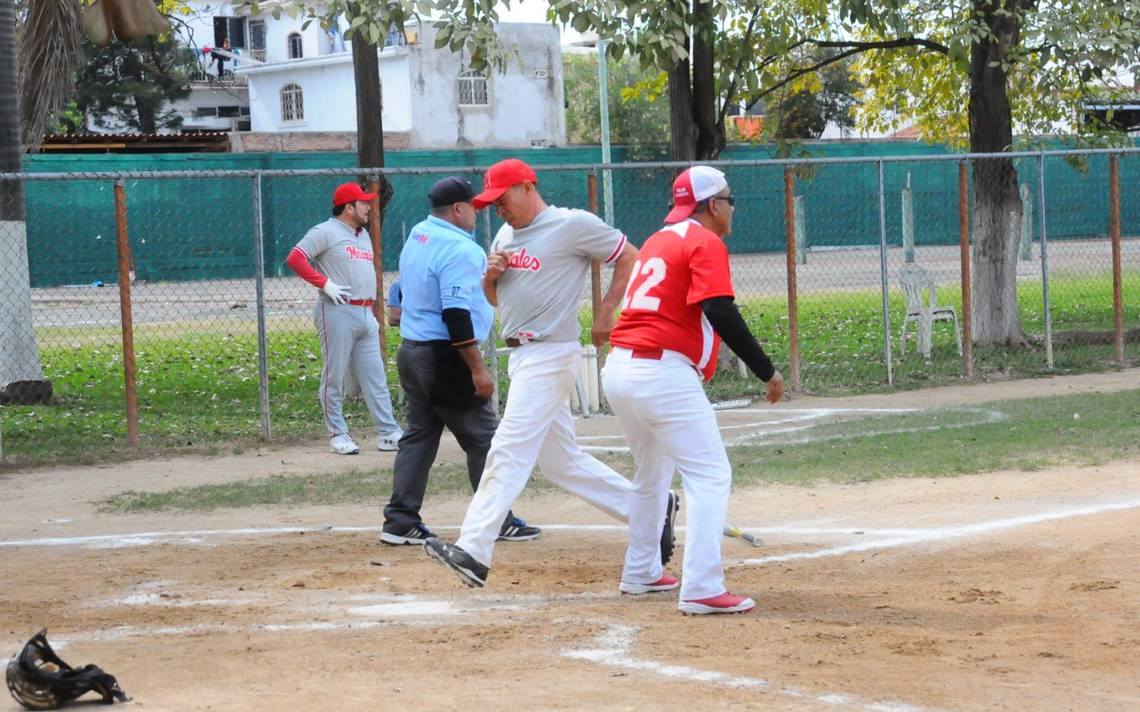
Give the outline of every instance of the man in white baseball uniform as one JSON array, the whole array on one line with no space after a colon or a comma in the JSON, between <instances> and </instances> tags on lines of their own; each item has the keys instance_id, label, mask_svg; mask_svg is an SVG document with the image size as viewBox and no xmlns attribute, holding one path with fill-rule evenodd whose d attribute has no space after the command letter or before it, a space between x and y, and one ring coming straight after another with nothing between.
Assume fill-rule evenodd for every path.
<instances>
[{"instance_id":1,"label":"man in white baseball uniform","mask_svg":"<svg viewBox=\"0 0 1140 712\"><path fill-rule=\"evenodd\" d=\"M594 344L603 345L613 327L614 314L638 252L621 233L591 213L547 205L538 191L536 174L526 163L513 158L496 163L486 173L484 191L473 199L476 209L493 205L505 223L495 238L483 283L488 302L499 307L502 334L511 351L508 372L511 381L504 413L493 439L482 478L467 511L455 546L434 538L424 543L427 554L454 572L467 586L482 587L486 581L495 544L503 519L525 485L537 461L545 477L621 521L628 521L631 482L585 452L577 446L568 403L581 363L579 298L593 258L614 265L613 280L590 331ZM676 501L667 494L661 508L667 508L663 532L661 510L657 510L658 557L667 561L672 551L672 522Z\"/></svg>"},{"instance_id":2,"label":"man in white baseball uniform","mask_svg":"<svg viewBox=\"0 0 1140 712\"><path fill-rule=\"evenodd\" d=\"M286 264L300 276L319 290L314 317L319 336L323 360L319 397L330 438L330 452L349 456L360 451L351 438L343 414L343 384L350 363L361 387L362 394L379 432L378 450L397 450L402 431L394 417L383 360L379 349L378 322L372 311L377 285L372 246L366 227L374 194L366 192L353 182L337 186L333 196L333 216L310 229L287 257Z\"/></svg>"},{"instance_id":3,"label":"man in white baseball uniform","mask_svg":"<svg viewBox=\"0 0 1140 712\"><path fill-rule=\"evenodd\" d=\"M622 425L636 463L629 521L630 540L619 587L624 593L639 594L675 589L678 584L656 557L655 523L676 469L680 470L688 512L679 606L682 612L693 614L744 612L755 606L751 598L731 594L725 586L721 550L732 473L714 413L701 384L714 374L721 338L767 386L765 399L774 404L783 396L783 379L751 333L735 305L729 257L724 240L731 232L735 201L723 173L709 166L696 166L683 172L673 185L674 206L663 227L642 245L623 300L621 315L611 335L612 350L602 374L606 396Z\"/></svg>"}]
</instances>

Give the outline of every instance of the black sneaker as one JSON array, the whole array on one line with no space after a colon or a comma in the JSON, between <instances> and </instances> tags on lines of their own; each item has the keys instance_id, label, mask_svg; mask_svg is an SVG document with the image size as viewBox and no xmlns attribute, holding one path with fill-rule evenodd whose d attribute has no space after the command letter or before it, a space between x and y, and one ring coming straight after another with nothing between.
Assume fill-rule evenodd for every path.
<instances>
[{"instance_id":1,"label":"black sneaker","mask_svg":"<svg viewBox=\"0 0 1140 712\"><path fill-rule=\"evenodd\" d=\"M496 540L503 541L527 541L537 538L541 533L541 529L533 526L528 526L522 518L513 515L502 527Z\"/></svg>"},{"instance_id":2,"label":"black sneaker","mask_svg":"<svg viewBox=\"0 0 1140 712\"><path fill-rule=\"evenodd\" d=\"M464 584L470 587L479 588L484 587L488 573L488 568L475 560L467 552L455 545L447 544L436 538L426 540L424 549L427 555L454 572Z\"/></svg>"},{"instance_id":3,"label":"black sneaker","mask_svg":"<svg viewBox=\"0 0 1140 712\"><path fill-rule=\"evenodd\" d=\"M660 543L661 560L663 565L667 564L673 556L675 545L675 520L676 514L679 510L679 499L675 491L669 490L663 528Z\"/></svg>"},{"instance_id":4,"label":"black sneaker","mask_svg":"<svg viewBox=\"0 0 1140 712\"><path fill-rule=\"evenodd\" d=\"M397 534L385 531L380 534L380 542L391 545L408 545L423 544L430 539L434 539L438 536L422 523L417 523L402 534Z\"/></svg>"}]
</instances>

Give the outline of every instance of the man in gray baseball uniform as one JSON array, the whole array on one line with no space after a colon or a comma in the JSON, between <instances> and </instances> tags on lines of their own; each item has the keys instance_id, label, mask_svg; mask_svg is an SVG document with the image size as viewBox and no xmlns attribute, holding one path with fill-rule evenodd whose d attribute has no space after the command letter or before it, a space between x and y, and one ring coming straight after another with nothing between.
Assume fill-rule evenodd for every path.
<instances>
[{"instance_id":1,"label":"man in gray baseball uniform","mask_svg":"<svg viewBox=\"0 0 1140 712\"><path fill-rule=\"evenodd\" d=\"M319 290L314 319L320 339L323 361L319 396L330 438L330 451L339 454L356 454L360 450L350 437L343 413L343 384L349 365L353 369L379 434L378 450L397 450L402 432L394 417L383 360L379 348L378 323L372 311L377 285L371 242L366 228L374 194L366 192L354 183L344 183L334 190L332 217L310 229L285 260L297 274Z\"/></svg>"},{"instance_id":2,"label":"man in gray baseball uniform","mask_svg":"<svg viewBox=\"0 0 1140 712\"><path fill-rule=\"evenodd\" d=\"M511 350L508 371L511 382L504 414L494 436L480 483L467 511L458 541L453 546L433 537L424 544L428 555L453 571L467 586L484 586L502 521L525 485L537 461L545 477L623 522L628 522L631 482L583 451L577 446L568 402L581 364L579 297L594 258L615 266L612 281L590 332L596 346L605 344L614 324L614 316L637 257L637 249L627 242L625 235L589 212L547 205L538 191L536 173L521 160L509 159L493 165L486 173L484 191L473 199L476 209L494 205L504 223L493 243L482 287L489 302L500 308L501 333ZM672 520L677 498L670 496L660 551L665 561L672 553Z\"/></svg>"}]
</instances>

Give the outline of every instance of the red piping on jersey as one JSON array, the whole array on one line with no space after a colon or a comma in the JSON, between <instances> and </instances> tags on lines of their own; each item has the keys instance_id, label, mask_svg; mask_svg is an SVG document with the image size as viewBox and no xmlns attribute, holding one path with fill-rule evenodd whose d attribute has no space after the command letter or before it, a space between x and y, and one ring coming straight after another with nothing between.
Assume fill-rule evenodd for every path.
<instances>
[{"instance_id":1,"label":"red piping on jersey","mask_svg":"<svg viewBox=\"0 0 1140 712\"><path fill-rule=\"evenodd\" d=\"M310 264L308 256L298 247L294 247L285 260L286 264L300 277L314 286L319 289L323 288L329 279L319 272Z\"/></svg>"},{"instance_id":2,"label":"red piping on jersey","mask_svg":"<svg viewBox=\"0 0 1140 712\"><path fill-rule=\"evenodd\" d=\"M614 260L620 253L628 240L623 232L622 238L617 247L614 251L605 261L606 265L607 264Z\"/></svg>"}]
</instances>

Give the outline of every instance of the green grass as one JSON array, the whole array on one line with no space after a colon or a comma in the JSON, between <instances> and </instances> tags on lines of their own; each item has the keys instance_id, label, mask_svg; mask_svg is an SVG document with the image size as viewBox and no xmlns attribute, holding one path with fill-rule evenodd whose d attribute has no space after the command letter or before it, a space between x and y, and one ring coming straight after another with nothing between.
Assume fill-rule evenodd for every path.
<instances>
[{"instance_id":1,"label":"green grass","mask_svg":"<svg viewBox=\"0 0 1140 712\"><path fill-rule=\"evenodd\" d=\"M51 405L0 407L2 443L6 459L0 470L62 462L92 462L182 451L221 452L257 445L260 434L256 337L248 323L224 327L187 324L136 328L141 449L126 447L121 349L117 329L71 327L40 333L40 353L46 376L53 381L56 397ZM802 386L810 394L850 394L963 382L962 366L948 325L935 325L933 357L928 361L911 350L902 358L895 349L893 386L888 386L882 352L881 298L876 290L803 294L799 301ZM316 335L307 321L274 322L269 335L270 416L275 443L324 438L317 392L322 364ZM975 375L981 380L1115 369L1112 345L1059 346L1055 351L1055 370L1046 370L1044 346L1035 341L1024 347L974 349ZM1112 324L1110 274L1091 276L1056 275L1052 281L1055 330L1108 330ZM788 378L788 308L784 298L753 298L740 301L743 315ZM707 388L715 401L761 394L761 382L722 370ZM1032 336L1044 332L1039 283L1021 283L1019 301L1024 329ZM1124 281L1125 323L1130 327L1140 326L1140 280L1132 277ZM348 401L345 414L354 433L371 433L371 421L362 402ZM891 293L892 337L897 340L904 310L901 295ZM955 304L960 300L956 288L938 292L942 303ZM398 331L388 330L389 354L394 354L399 342ZM1127 344L1131 364L1140 363L1140 345ZM400 393L394 368L388 370L394 398ZM499 371L503 376L501 394L506 394L505 359Z\"/></svg>"},{"instance_id":2,"label":"green grass","mask_svg":"<svg viewBox=\"0 0 1140 712\"><path fill-rule=\"evenodd\" d=\"M264 506L293 506L375 502L378 507L386 503L392 487L392 468L381 469L364 471L354 469L343 473L321 473L309 475L282 476L236 481L222 484L185 487L159 492L130 490L98 500L95 504L102 513L132 513L154 511L183 511L198 512L218 509ZM455 463L441 463L433 468L430 483L430 491L436 493L458 493L471 491L465 466Z\"/></svg>"},{"instance_id":3,"label":"green grass","mask_svg":"<svg viewBox=\"0 0 1140 712\"><path fill-rule=\"evenodd\" d=\"M985 404L983 408L1002 412L1007 419L996 422L979 422L978 409L936 409L919 414L893 415L851 425L845 432L811 431L821 441L738 448L730 450L736 485L767 483L805 484L815 481L860 482L899 476L950 476L1007 469L1031 471L1054 465L1091 465L1140 456L1140 389L1118 393L1053 397ZM871 422L878 434L861 434ZM1095 482L1089 482L1090 491L1095 491Z\"/></svg>"},{"instance_id":4,"label":"green grass","mask_svg":"<svg viewBox=\"0 0 1140 712\"><path fill-rule=\"evenodd\" d=\"M977 408L932 409L921 413L875 417L821 427L810 431L811 442L795 442L729 449L736 487L775 483L803 486L825 481L852 483L895 477L923 476L942 477L1005 469L1029 472L1057 464L1090 465L1140 456L1140 394L1139 390L1105 395L1065 396L986 404ZM102 512L200 511L259 506L292 506L374 502L381 507L391 489L391 469L274 477L182 488L161 492L125 491L96 502ZM433 468L430 493L462 494L470 491L464 467L450 462ZM632 475L633 463L627 455L608 458L608 462L621 472ZM529 491L549 491L557 488L538 476L528 486ZM994 421L984 417L987 411L999 411L1006 418Z\"/></svg>"}]
</instances>

